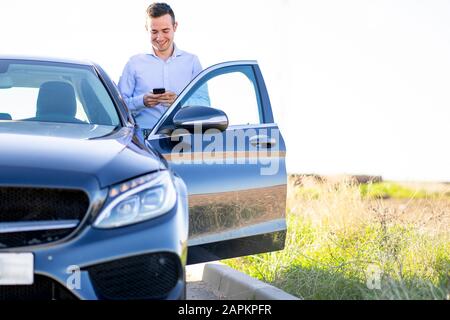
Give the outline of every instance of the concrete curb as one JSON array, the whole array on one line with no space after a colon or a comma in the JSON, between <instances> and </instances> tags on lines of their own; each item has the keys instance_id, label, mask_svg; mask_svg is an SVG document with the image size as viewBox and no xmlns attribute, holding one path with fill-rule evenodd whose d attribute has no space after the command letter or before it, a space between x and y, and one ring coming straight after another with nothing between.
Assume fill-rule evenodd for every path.
<instances>
[{"instance_id":1,"label":"concrete curb","mask_svg":"<svg viewBox=\"0 0 450 320\"><path fill-rule=\"evenodd\" d=\"M302 300L299 298L289 294L277 288L247 275L219 262L213 262L211 263L192 265L187 268L187 278L193 281L203 281L218 295L224 297L228 300Z\"/></svg>"}]
</instances>

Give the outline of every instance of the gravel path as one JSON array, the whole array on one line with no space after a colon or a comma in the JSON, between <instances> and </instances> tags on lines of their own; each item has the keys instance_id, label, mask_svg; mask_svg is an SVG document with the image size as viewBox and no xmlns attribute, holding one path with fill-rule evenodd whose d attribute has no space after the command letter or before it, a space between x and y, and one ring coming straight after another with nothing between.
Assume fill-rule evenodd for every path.
<instances>
[{"instance_id":1,"label":"gravel path","mask_svg":"<svg viewBox=\"0 0 450 320\"><path fill-rule=\"evenodd\" d=\"M187 285L187 300L221 300L218 296L213 293L213 289L212 291L205 282L201 281L196 281L194 282L188 282Z\"/></svg>"}]
</instances>

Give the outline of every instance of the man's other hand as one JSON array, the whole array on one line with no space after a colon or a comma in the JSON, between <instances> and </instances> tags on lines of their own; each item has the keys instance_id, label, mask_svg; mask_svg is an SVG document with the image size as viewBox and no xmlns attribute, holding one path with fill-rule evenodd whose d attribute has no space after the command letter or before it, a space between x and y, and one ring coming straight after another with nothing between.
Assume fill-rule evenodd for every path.
<instances>
[{"instance_id":1,"label":"man's other hand","mask_svg":"<svg viewBox=\"0 0 450 320\"><path fill-rule=\"evenodd\" d=\"M177 96L175 93L168 91L163 94L159 95L160 97L158 98L159 102L166 106L169 106L176 100Z\"/></svg>"}]
</instances>

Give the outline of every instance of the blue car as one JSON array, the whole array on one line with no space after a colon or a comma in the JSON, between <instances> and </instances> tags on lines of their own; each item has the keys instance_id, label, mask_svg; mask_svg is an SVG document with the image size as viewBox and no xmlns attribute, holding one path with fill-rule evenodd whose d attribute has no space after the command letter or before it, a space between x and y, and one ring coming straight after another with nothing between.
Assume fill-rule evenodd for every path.
<instances>
[{"instance_id":1,"label":"blue car","mask_svg":"<svg viewBox=\"0 0 450 320\"><path fill-rule=\"evenodd\" d=\"M284 249L286 233L286 191L285 144L273 117L270 101L260 69L255 61L226 62L206 69L189 84L152 129L136 126L135 115L127 108L114 83L99 65L90 62L30 57L0 56L0 300L25 299L105 299L112 300L135 299L184 299L186 290L185 265Z\"/></svg>"}]
</instances>

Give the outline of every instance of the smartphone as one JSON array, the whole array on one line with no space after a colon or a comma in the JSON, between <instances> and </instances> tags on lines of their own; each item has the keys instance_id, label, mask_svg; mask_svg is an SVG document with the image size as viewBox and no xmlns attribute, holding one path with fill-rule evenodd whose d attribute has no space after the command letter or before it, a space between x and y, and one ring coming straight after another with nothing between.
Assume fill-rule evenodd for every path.
<instances>
[{"instance_id":1,"label":"smartphone","mask_svg":"<svg viewBox=\"0 0 450 320\"><path fill-rule=\"evenodd\" d=\"M153 94L161 94L165 93L165 88L154 88L153 90Z\"/></svg>"}]
</instances>

